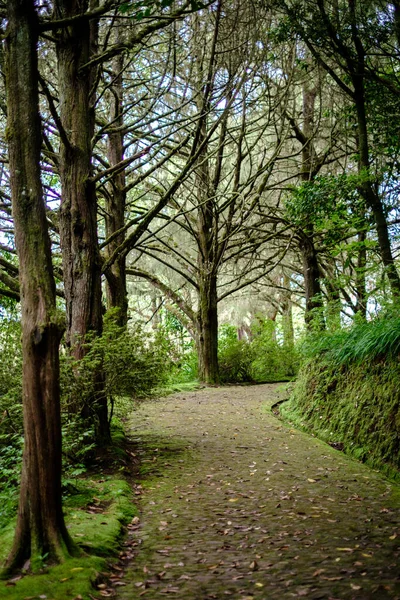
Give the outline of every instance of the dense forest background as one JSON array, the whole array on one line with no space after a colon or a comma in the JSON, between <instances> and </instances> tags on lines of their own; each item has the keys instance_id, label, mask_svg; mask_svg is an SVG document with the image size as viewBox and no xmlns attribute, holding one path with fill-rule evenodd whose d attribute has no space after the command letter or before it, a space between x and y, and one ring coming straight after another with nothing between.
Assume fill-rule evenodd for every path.
<instances>
[{"instance_id":1,"label":"dense forest background","mask_svg":"<svg viewBox=\"0 0 400 600\"><path fill-rule=\"evenodd\" d=\"M398 376L400 275L398 271L400 139L400 3L377 0L189 0L10 0L0 3L2 30L0 97L0 387L1 522L7 523L16 510L17 486L21 483L15 543L7 561L7 571L20 567L31 555L59 560L76 550L66 529L61 506L63 478L81 475L97 448L111 444L113 426L134 400L169 386L197 381L207 384L291 380L302 367L287 417L332 436L325 418L341 403L340 439L365 436L356 448L359 458L371 457L392 469L398 468L398 394L393 394ZM344 380L354 387L342 390Z\"/></svg>"}]
</instances>

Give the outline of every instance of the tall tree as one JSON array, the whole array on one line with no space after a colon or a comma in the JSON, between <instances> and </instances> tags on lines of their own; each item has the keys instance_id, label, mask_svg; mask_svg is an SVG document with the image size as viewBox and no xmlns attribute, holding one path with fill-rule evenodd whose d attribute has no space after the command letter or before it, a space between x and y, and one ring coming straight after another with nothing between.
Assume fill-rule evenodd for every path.
<instances>
[{"instance_id":1,"label":"tall tree","mask_svg":"<svg viewBox=\"0 0 400 600\"><path fill-rule=\"evenodd\" d=\"M61 435L59 385L59 344L63 329L56 310L54 282L50 246L40 174L41 129L38 107L38 69L37 65L38 19L33 0L8 0L7 4L6 73L10 178L16 243L19 257L19 274L21 293L23 358L24 451L17 525L13 547L6 563L7 571L21 567L28 558L35 566L45 555L48 561L61 560L65 554L73 550L74 546L65 527L61 503Z\"/></svg>"},{"instance_id":2,"label":"tall tree","mask_svg":"<svg viewBox=\"0 0 400 600\"><path fill-rule=\"evenodd\" d=\"M85 355L88 334L101 335L102 327L101 261L98 242L97 221L97 203L95 185L92 179L92 142L95 121L94 106L97 72L96 67L84 67L97 52L98 42L98 24L96 19L83 19L79 17L90 8L97 8L97 1L72 2L65 0L55 0L55 15L59 20L71 19L72 23L67 27L62 27L57 34L56 43L60 105L60 127L61 147L59 159L62 188L62 199L60 211L60 237L62 250L67 324L67 342L75 359L79 361ZM84 416L94 416L98 441L109 441L109 426L107 414L107 399L104 393L104 374L100 364L94 375L92 391L83 408Z\"/></svg>"},{"instance_id":3,"label":"tall tree","mask_svg":"<svg viewBox=\"0 0 400 600\"><path fill-rule=\"evenodd\" d=\"M297 2L278 0L274 4L283 9L295 31L303 40L310 52L352 102L356 118L357 132L359 183L359 190L365 201L366 206L373 215L382 262L394 297L400 297L400 277L395 264L391 243L385 207L376 184L372 170L371 135L368 107L367 83L373 77L374 63L376 56L376 43L371 32L374 26L379 31L379 9L374 2L319 0L315 2L304 2L300 7ZM377 78L382 86L388 84L387 78Z\"/></svg>"},{"instance_id":4,"label":"tall tree","mask_svg":"<svg viewBox=\"0 0 400 600\"><path fill-rule=\"evenodd\" d=\"M137 251L156 259L148 269L145 262L128 269L128 273L146 279L180 308L182 321L189 321L197 345L199 379L215 384L218 380L218 303L264 276L278 256L285 253L285 247L272 248L271 239L276 237L278 229L272 232L268 214L273 210L264 199L274 166L280 154L283 131L275 120L274 109L279 101L279 95L273 95L258 75L258 51L254 49L252 34L254 30L252 8L239 1L227 6L220 3L204 20L194 16L191 25L191 42L192 48L191 69L186 72L190 85L196 92L192 101L199 118L192 126L197 156L191 175L175 196L165 212L159 215L148 234L137 246ZM157 273L157 262L165 266L179 278L178 286L191 288L196 299L192 305ZM175 169L180 169L178 160Z\"/></svg>"}]
</instances>

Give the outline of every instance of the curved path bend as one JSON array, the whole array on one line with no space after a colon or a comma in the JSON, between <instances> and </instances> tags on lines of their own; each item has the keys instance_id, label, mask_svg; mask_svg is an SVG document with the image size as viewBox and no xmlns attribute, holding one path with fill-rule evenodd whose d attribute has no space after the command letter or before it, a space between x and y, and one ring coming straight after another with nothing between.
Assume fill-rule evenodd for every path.
<instances>
[{"instance_id":1,"label":"curved path bend","mask_svg":"<svg viewBox=\"0 0 400 600\"><path fill-rule=\"evenodd\" d=\"M302 598L336 600L400 599L400 487L391 484L381 476L317 440L283 424L269 412L268 407L286 393L281 385L261 385L245 387L210 388L196 392L183 393L143 404L132 414L131 433L141 456L142 480L138 490L140 523L134 520L119 563L114 570L117 594L120 600L173 598L181 600L231 599L236 600Z\"/></svg>"}]
</instances>

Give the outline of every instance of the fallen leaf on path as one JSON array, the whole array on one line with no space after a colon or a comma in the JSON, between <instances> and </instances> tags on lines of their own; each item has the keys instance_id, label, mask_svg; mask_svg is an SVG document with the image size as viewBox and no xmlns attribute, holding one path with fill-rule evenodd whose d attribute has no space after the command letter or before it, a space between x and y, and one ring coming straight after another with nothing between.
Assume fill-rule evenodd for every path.
<instances>
[{"instance_id":1,"label":"fallen leaf on path","mask_svg":"<svg viewBox=\"0 0 400 600\"><path fill-rule=\"evenodd\" d=\"M316 577L320 575L324 572L325 572L325 569L318 569L313 573L313 577Z\"/></svg>"}]
</instances>

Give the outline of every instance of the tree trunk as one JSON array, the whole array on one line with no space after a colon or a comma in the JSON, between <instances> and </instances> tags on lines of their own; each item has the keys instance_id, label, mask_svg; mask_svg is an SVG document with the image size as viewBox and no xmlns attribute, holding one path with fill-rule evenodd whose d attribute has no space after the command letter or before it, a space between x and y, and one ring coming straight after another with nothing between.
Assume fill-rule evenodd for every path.
<instances>
[{"instance_id":1,"label":"tree trunk","mask_svg":"<svg viewBox=\"0 0 400 600\"><path fill-rule=\"evenodd\" d=\"M49 238L40 175L40 159L41 137L39 111L37 56L38 22L33 0L8 0L7 7L8 28L6 41L8 130L10 179L16 242L19 257L22 319L24 448L18 516L14 543L6 564L6 570L10 572L20 567L30 558L32 566L37 566L45 555L47 561L59 561L75 547L65 527L61 502L61 433L59 379L59 343L62 333L61 321L57 318L55 290Z\"/></svg>"},{"instance_id":2,"label":"tree trunk","mask_svg":"<svg viewBox=\"0 0 400 600\"><path fill-rule=\"evenodd\" d=\"M291 294L290 287L290 278L285 274L283 277L283 287L287 288L288 291L283 293L281 301L282 303L282 320L283 338L283 342L286 347L290 347L294 346L294 334L293 315Z\"/></svg>"},{"instance_id":3,"label":"tree trunk","mask_svg":"<svg viewBox=\"0 0 400 600\"><path fill-rule=\"evenodd\" d=\"M214 384L219 382L218 357L218 321L217 298L217 277L213 274L203 273L199 282L198 335L197 343L198 357L198 366L199 380L206 383Z\"/></svg>"},{"instance_id":4,"label":"tree trunk","mask_svg":"<svg viewBox=\"0 0 400 600\"><path fill-rule=\"evenodd\" d=\"M198 362L199 380L208 383L219 383L218 354L218 319L217 296L217 267L216 263L217 229L217 216L214 210L213 193L210 176L207 147L200 157L200 163L196 172L197 194L199 206L198 211L198 242L199 246L198 265L199 304L198 309ZM204 120L199 140L204 140L206 136L206 124Z\"/></svg>"},{"instance_id":5,"label":"tree trunk","mask_svg":"<svg viewBox=\"0 0 400 600\"><path fill-rule=\"evenodd\" d=\"M366 279L367 252L365 243L366 241L366 231L362 231L358 233L358 242L360 246L358 252L356 278L356 299L355 314L358 314L365 321L367 314L367 302Z\"/></svg>"},{"instance_id":6,"label":"tree trunk","mask_svg":"<svg viewBox=\"0 0 400 600\"><path fill-rule=\"evenodd\" d=\"M303 262L303 269L305 292L306 307L305 314L305 321L308 329L324 328L323 306L322 293L320 282L320 271L315 248L311 238L304 234L301 239L300 246Z\"/></svg>"},{"instance_id":7,"label":"tree trunk","mask_svg":"<svg viewBox=\"0 0 400 600\"><path fill-rule=\"evenodd\" d=\"M91 142L94 130L94 112L92 99L96 73L81 70L82 66L87 63L96 45L97 33L97 24L83 19L65 28L59 33L56 46L57 50L60 105L60 115L63 131L60 153L60 174L62 186L62 200L60 212L60 234L63 264L67 322L66 338L74 358L79 361L85 356L88 334L99 336L102 332L101 260L98 243L97 226L97 207L95 186L91 179L92 171L92 151ZM92 392L83 409L83 415L94 418L98 442L108 441L110 435L107 414L107 399L104 393L104 374L101 365L94 374ZM88 1L76 3L65 0L57 0L55 7L57 18L68 18L76 16L88 9Z\"/></svg>"},{"instance_id":8,"label":"tree trunk","mask_svg":"<svg viewBox=\"0 0 400 600\"><path fill-rule=\"evenodd\" d=\"M302 255L306 305L305 316L306 325L308 329L324 328L323 303L320 282L321 275L313 239L313 224L309 221L301 237L300 246L300 250ZM308 83L303 85L303 116L304 120L303 129L303 133L307 141L303 146L302 151L302 164L301 179L305 182L311 181L315 178L314 171L316 157L312 140L313 132L313 124L315 107L316 89L310 89Z\"/></svg>"},{"instance_id":9,"label":"tree trunk","mask_svg":"<svg viewBox=\"0 0 400 600\"><path fill-rule=\"evenodd\" d=\"M374 217L381 257L390 285L393 297L400 298L400 278L395 265L391 247L387 222L384 209L379 195L375 190L369 178L370 159L369 154L369 147L365 101L363 70L364 66L362 62L359 68L359 72L353 76L354 94L354 98L357 114L358 134L359 156L359 173L361 176L361 182L359 188L368 208L372 211Z\"/></svg>"},{"instance_id":10,"label":"tree trunk","mask_svg":"<svg viewBox=\"0 0 400 600\"><path fill-rule=\"evenodd\" d=\"M123 55L118 55L113 62L111 77L115 80L110 92L110 121L113 127L121 130L108 134L108 158L110 167L115 166L124 159L124 135L122 130L123 122L123 83L122 79ZM122 255L114 261L110 268L105 272L106 280L107 308L116 310L115 318L118 325L126 327L128 319L128 305L126 281L126 256ZM112 174L106 197L106 238L108 238L123 228L125 224L125 209L126 203L125 180L125 170ZM106 257L109 258L125 239L125 233L123 232L112 239L105 249Z\"/></svg>"}]
</instances>

